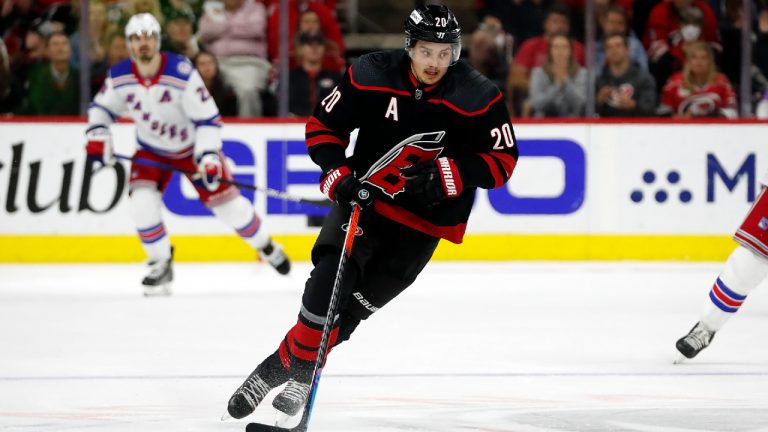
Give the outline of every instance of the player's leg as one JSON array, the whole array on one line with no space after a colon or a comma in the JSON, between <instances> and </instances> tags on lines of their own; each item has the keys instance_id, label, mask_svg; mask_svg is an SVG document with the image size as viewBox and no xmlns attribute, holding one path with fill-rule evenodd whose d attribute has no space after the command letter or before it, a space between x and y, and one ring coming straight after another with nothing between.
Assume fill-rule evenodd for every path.
<instances>
[{"instance_id":1,"label":"player's leg","mask_svg":"<svg viewBox=\"0 0 768 432\"><path fill-rule=\"evenodd\" d=\"M439 240L383 218L375 227L387 235L377 243L372 256L368 258L359 282L345 287L349 292L343 298L337 326L330 344L334 346L348 340L361 321L366 319L385 305L412 284L431 258ZM273 406L278 410L291 416L299 413L308 396L310 376L297 378L293 377L273 401ZM284 345L288 353L292 353L290 344L291 338L288 336L281 347L281 355ZM294 337L300 348L304 341L314 342L310 338L300 339ZM301 324L302 315L306 316L303 309L299 319ZM304 305L308 304L309 299L304 299ZM311 356L312 366L315 357ZM299 359L300 364L306 364Z\"/></svg>"},{"instance_id":2,"label":"player's leg","mask_svg":"<svg viewBox=\"0 0 768 432\"><path fill-rule=\"evenodd\" d=\"M170 175L158 169L137 164L132 164L129 188L129 203L132 217L143 247L147 254L149 271L142 281L145 296L162 295L170 295L170 285L173 279L172 258L172 248L162 218L162 190ZM143 151L138 151L135 156L144 159L153 159L153 154Z\"/></svg>"},{"instance_id":3,"label":"player's leg","mask_svg":"<svg viewBox=\"0 0 768 432\"><path fill-rule=\"evenodd\" d=\"M739 246L730 254L723 271L716 280L709 292L709 300L704 313L688 334L679 339L676 344L677 350L687 358L692 358L709 345L716 332L737 312L749 294L768 274L768 262L765 257L759 257L746 248Z\"/></svg>"},{"instance_id":4,"label":"player's leg","mask_svg":"<svg viewBox=\"0 0 768 432\"><path fill-rule=\"evenodd\" d=\"M290 261L284 252L282 246L272 240L263 225L263 221L255 212L253 205L244 197L240 193L236 187L222 182L215 191L207 190L200 180L189 178L195 187L203 203L210 208L216 217L235 230L240 237L256 251L267 262L281 274L287 274L290 270ZM222 169L222 179L232 181L233 177L228 166L224 163ZM190 157L184 160L180 168L192 171L196 170ZM225 161L224 155L220 153L221 160Z\"/></svg>"},{"instance_id":5,"label":"player's leg","mask_svg":"<svg viewBox=\"0 0 768 432\"><path fill-rule=\"evenodd\" d=\"M749 294L768 274L768 213L768 195L761 193L741 226L733 238L741 244L730 255L722 272L714 283L709 293L709 301L704 313L688 334L677 341L676 347L686 358L692 358L708 346L715 334L739 309Z\"/></svg>"},{"instance_id":6,"label":"player's leg","mask_svg":"<svg viewBox=\"0 0 768 432\"><path fill-rule=\"evenodd\" d=\"M280 344L278 350L262 362L243 384L231 397L228 404L228 414L236 418L242 418L250 414L263 399L271 389L280 385L291 379L295 382L309 382L318 354L318 350L338 267L341 248L345 235L342 227L348 219L349 211L334 207L324 223L312 252L314 267L306 283L299 315L296 323L286 334ZM358 281L361 269L368 258L376 237L368 234L376 231L365 222L369 218L361 216L359 227L361 234L355 241L351 258L347 263L343 277L340 298L344 299ZM330 335L329 346L333 346L339 330L337 319Z\"/></svg>"},{"instance_id":7,"label":"player's leg","mask_svg":"<svg viewBox=\"0 0 768 432\"><path fill-rule=\"evenodd\" d=\"M210 207L214 214L225 223L234 229L241 238L260 254L260 256L281 274L288 274L290 270L290 261L284 252L282 246L272 240L263 225L263 221L256 214L252 204L240 194L228 201Z\"/></svg>"}]
</instances>

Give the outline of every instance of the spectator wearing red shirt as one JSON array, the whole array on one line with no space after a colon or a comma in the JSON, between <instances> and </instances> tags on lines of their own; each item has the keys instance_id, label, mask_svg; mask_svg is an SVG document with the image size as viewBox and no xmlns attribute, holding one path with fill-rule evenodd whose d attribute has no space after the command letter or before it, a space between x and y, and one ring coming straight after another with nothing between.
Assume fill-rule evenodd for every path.
<instances>
[{"instance_id":1,"label":"spectator wearing red shirt","mask_svg":"<svg viewBox=\"0 0 768 432\"><path fill-rule=\"evenodd\" d=\"M674 74L664 87L658 114L665 115L670 115L675 118L716 117L737 118L737 102L736 95L726 76L717 71L711 46L704 42L695 42L687 48L688 57L682 71Z\"/></svg>"},{"instance_id":2,"label":"spectator wearing red shirt","mask_svg":"<svg viewBox=\"0 0 768 432\"><path fill-rule=\"evenodd\" d=\"M719 53L722 49L716 18L709 5L703 0L665 0L658 4L652 9L646 25L643 42L647 51L650 71L656 80L658 84L665 82L673 72L679 71L685 61L684 46L686 42L692 42L698 40L710 43ZM694 29L699 21L698 31Z\"/></svg>"},{"instance_id":3,"label":"spectator wearing red shirt","mask_svg":"<svg viewBox=\"0 0 768 432\"><path fill-rule=\"evenodd\" d=\"M340 27L331 10L326 7L323 3L305 0L290 0L288 25L289 31L289 52L295 52L294 40L297 32L311 32L316 30L311 28L300 28L300 16L304 16L307 11L313 11L319 19L320 30L331 44L331 48L323 60L323 69L343 70L345 66L345 47ZM275 0L268 0L268 13L267 37L269 57L273 63L277 63L279 54L279 2ZM298 66L291 57L291 67ZM329 55L334 49L338 51Z\"/></svg>"},{"instance_id":4,"label":"spectator wearing red shirt","mask_svg":"<svg viewBox=\"0 0 768 432\"><path fill-rule=\"evenodd\" d=\"M508 85L512 116L521 111L522 102L526 99L528 91L530 74L533 68L541 66L547 61L549 50L549 40L555 35L568 34L570 30L569 10L564 6L555 3L547 12L544 23L544 35L529 39L523 43L515 57L509 73ZM577 62L582 66L585 64L584 49L582 44L577 41L573 41L573 53Z\"/></svg>"},{"instance_id":5,"label":"spectator wearing red shirt","mask_svg":"<svg viewBox=\"0 0 768 432\"><path fill-rule=\"evenodd\" d=\"M341 73L335 70L322 69L322 65L327 41L321 33L301 33L298 38L298 45L296 55L299 66L291 69L289 78L290 82L289 109L289 115L306 117L310 116L319 102L329 95L341 80Z\"/></svg>"}]
</instances>

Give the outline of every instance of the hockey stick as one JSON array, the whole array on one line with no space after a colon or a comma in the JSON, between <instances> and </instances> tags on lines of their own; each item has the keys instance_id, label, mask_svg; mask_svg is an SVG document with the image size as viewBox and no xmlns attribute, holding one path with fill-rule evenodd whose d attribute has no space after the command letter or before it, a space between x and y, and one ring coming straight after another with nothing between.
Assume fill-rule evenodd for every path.
<instances>
[{"instance_id":1,"label":"hockey stick","mask_svg":"<svg viewBox=\"0 0 768 432\"><path fill-rule=\"evenodd\" d=\"M322 367L328 347L329 338L337 312L344 271L347 259L351 254L353 243L356 235L359 215L361 210L357 204L353 204L353 208L347 226L347 230L332 291L316 360L308 393L308 399L304 408L302 417L298 425L290 429L256 423L249 423L246 428L246 432L306 432L311 415L322 371Z\"/></svg>"},{"instance_id":2,"label":"hockey stick","mask_svg":"<svg viewBox=\"0 0 768 432\"><path fill-rule=\"evenodd\" d=\"M330 207L334 204L331 201L322 199L311 199L296 197L285 192L274 189L261 187L245 183L220 178L219 181L242 189L247 189L265 193L268 196L284 200L324 207ZM129 156L118 154L113 154L116 159L126 160L139 165L157 168L169 171L173 171L194 177L199 179L200 173L181 169L176 167L147 159L133 158Z\"/></svg>"}]
</instances>

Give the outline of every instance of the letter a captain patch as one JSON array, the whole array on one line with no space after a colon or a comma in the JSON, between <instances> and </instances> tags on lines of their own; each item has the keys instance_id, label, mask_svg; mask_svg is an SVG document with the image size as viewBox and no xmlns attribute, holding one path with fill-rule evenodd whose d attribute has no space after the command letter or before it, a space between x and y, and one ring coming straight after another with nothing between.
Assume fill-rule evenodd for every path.
<instances>
[{"instance_id":1,"label":"letter a captain patch","mask_svg":"<svg viewBox=\"0 0 768 432\"><path fill-rule=\"evenodd\" d=\"M390 118L391 114L394 121L398 121L397 98L393 96L390 101L385 115L385 118Z\"/></svg>"}]
</instances>

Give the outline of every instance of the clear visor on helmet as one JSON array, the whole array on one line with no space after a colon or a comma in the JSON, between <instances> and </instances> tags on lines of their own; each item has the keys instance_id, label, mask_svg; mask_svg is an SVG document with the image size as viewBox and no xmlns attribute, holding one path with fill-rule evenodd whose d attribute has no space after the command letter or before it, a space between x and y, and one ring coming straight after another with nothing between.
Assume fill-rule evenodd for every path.
<instances>
[{"instance_id":1,"label":"clear visor on helmet","mask_svg":"<svg viewBox=\"0 0 768 432\"><path fill-rule=\"evenodd\" d=\"M424 41L417 41L413 47L407 49L408 54L413 61L418 64L428 66L432 66L440 68L446 68L455 64L459 59L461 51L461 42L451 43L440 43Z\"/></svg>"}]
</instances>

